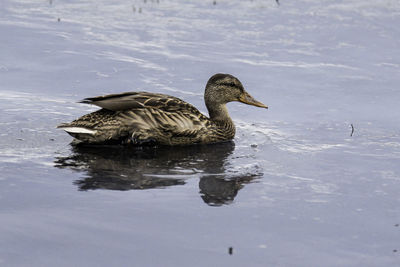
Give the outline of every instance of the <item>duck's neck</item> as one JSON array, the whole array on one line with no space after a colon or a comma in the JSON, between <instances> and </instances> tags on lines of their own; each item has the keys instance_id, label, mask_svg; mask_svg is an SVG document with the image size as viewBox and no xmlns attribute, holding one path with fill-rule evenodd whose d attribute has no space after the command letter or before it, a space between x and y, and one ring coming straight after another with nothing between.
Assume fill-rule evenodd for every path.
<instances>
[{"instance_id":1,"label":"duck's neck","mask_svg":"<svg viewBox=\"0 0 400 267\"><path fill-rule=\"evenodd\" d=\"M233 138L235 134L235 127L233 122L229 115L226 105L227 101L225 96L221 94L219 89L207 84L205 91L204 98L205 102L209 115L210 120L217 127L215 128L216 134L220 140L218 141L224 140L228 140Z\"/></svg>"},{"instance_id":2,"label":"duck's neck","mask_svg":"<svg viewBox=\"0 0 400 267\"><path fill-rule=\"evenodd\" d=\"M207 106L207 107L209 114L209 116L212 121L219 122L232 122L227 109L226 104L217 104L219 105Z\"/></svg>"},{"instance_id":3,"label":"duck's neck","mask_svg":"<svg viewBox=\"0 0 400 267\"><path fill-rule=\"evenodd\" d=\"M225 129L234 133L235 131L235 127L233 122L229 114L227 109L226 104L219 104L217 105L207 106L207 107L209 114L210 120L212 121L221 128Z\"/></svg>"}]
</instances>

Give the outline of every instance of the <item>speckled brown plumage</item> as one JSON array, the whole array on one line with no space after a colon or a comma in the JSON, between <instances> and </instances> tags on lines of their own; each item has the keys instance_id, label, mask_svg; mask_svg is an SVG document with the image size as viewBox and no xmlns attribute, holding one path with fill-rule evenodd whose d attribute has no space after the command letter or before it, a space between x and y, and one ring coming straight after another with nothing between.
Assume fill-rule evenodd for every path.
<instances>
[{"instance_id":1,"label":"speckled brown plumage","mask_svg":"<svg viewBox=\"0 0 400 267\"><path fill-rule=\"evenodd\" d=\"M216 143L233 139L235 132L235 127L226 109L226 103L233 101L239 101L244 103L267 108L263 104L255 100L246 92L238 79L228 74L216 74L209 79L205 91L205 102L211 118L206 117L192 105L178 98L169 95L144 92L128 92L120 94L115 94L84 99L81 103L93 104L103 108L95 112L83 116L69 123L65 123L58 126L80 141L87 143L101 143L142 144L151 143L165 145L180 145Z\"/></svg>"}]
</instances>

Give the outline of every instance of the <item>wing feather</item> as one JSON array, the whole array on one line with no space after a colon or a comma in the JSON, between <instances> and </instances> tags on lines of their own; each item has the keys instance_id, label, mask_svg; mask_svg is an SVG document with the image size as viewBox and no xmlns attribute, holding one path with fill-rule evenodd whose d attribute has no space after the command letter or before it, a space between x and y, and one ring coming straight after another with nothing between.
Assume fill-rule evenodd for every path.
<instances>
[{"instance_id":1,"label":"wing feather","mask_svg":"<svg viewBox=\"0 0 400 267\"><path fill-rule=\"evenodd\" d=\"M178 98L169 95L152 93L144 92L127 92L119 94L113 94L89 98L85 98L84 100L80 101L80 103L92 104L108 110L114 111L118 111L130 109L143 108L153 108L158 109L169 112L182 111L188 111L197 114L201 113L195 107L188 103Z\"/></svg>"}]
</instances>

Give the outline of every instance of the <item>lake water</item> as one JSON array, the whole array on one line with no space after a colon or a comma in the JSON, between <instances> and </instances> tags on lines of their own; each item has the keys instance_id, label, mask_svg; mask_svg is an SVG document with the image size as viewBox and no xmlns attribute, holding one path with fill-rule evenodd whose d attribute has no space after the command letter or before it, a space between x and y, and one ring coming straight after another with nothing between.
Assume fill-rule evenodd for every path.
<instances>
[{"instance_id":1,"label":"lake water","mask_svg":"<svg viewBox=\"0 0 400 267\"><path fill-rule=\"evenodd\" d=\"M254 0L181 1L173 0L90 0L86 1L58 0L2 0L0 11L0 265L9 266L398 266L400 262L400 99L400 2L396 0L351 0L347 1L319 0L280 1ZM232 143L196 147L125 149L116 147L77 148L70 145L72 138L55 126L97 109L76 102L86 97L129 91L149 91L174 95L191 103L206 113L202 95L208 78L218 72L233 74L240 79L249 93L270 107L266 110L233 102L227 106L237 127L237 134Z\"/></svg>"}]
</instances>

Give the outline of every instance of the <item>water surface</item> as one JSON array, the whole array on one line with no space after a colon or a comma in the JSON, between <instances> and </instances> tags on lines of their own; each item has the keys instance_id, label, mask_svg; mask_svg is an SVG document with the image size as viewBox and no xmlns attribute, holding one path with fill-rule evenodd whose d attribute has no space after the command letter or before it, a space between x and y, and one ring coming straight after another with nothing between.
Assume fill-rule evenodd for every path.
<instances>
[{"instance_id":1,"label":"water surface","mask_svg":"<svg viewBox=\"0 0 400 267\"><path fill-rule=\"evenodd\" d=\"M0 10L0 264L7 266L181 266L397 266L399 261L400 239L399 193L400 187L400 112L399 108L400 58L398 51L400 43L400 5L398 1L282 1L215 1L139 1L48 1L4 0ZM234 141L211 146L130 149L119 147L78 147L70 145L71 137L54 127L96 109L76 102L86 97L136 90L166 93L182 98L206 113L202 96L206 81L216 72L230 73L238 77L253 96L269 106L269 111L233 102L227 106L238 129Z\"/></svg>"}]
</instances>

